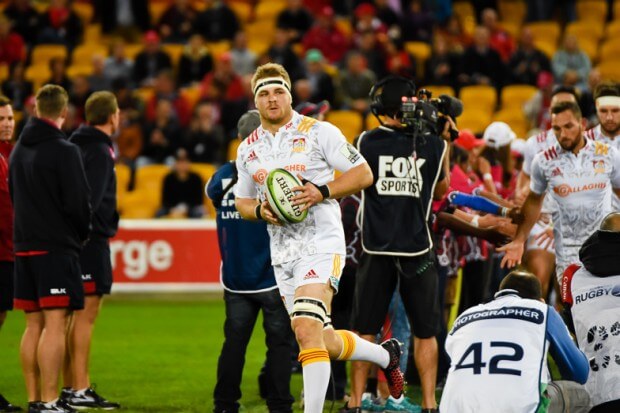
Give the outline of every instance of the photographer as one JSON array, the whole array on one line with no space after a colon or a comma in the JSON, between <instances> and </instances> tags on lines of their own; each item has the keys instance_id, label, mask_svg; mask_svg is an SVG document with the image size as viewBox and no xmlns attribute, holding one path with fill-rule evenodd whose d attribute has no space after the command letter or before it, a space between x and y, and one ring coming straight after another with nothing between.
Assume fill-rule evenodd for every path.
<instances>
[{"instance_id":1,"label":"photographer","mask_svg":"<svg viewBox=\"0 0 620 413\"><path fill-rule=\"evenodd\" d=\"M361 214L363 252L359 265L353 312L353 328L368 340L372 340L381 328L397 283L414 335L414 357L421 379L423 412L436 412L435 390L438 350L436 336L440 328L440 313L437 290L437 276L431 231L428 224L432 199L441 199L449 185L449 141L458 132L449 114L458 115L460 102L444 96L436 100L428 100L429 94L422 91L420 99L414 98L416 91L412 81L399 77L387 77L374 86L370 94L372 111L382 125L361 135L358 144L359 151L366 158L374 176L374 183L363 191ZM363 364L353 364L352 398L349 402L349 408L359 405L368 369ZM384 409L400 411L417 409L407 400L394 400L389 398Z\"/></svg>"}]
</instances>

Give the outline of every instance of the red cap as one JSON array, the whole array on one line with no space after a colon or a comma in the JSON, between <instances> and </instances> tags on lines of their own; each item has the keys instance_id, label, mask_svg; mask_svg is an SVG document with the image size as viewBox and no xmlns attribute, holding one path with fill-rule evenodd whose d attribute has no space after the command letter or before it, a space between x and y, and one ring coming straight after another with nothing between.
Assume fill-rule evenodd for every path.
<instances>
[{"instance_id":1,"label":"red cap","mask_svg":"<svg viewBox=\"0 0 620 413\"><path fill-rule=\"evenodd\" d=\"M356 7L354 12L356 17L360 18L360 17L368 15L374 16L376 13L375 7L371 4L367 3L362 3Z\"/></svg>"},{"instance_id":2,"label":"red cap","mask_svg":"<svg viewBox=\"0 0 620 413\"><path fill-rule=\"evenodd\" d=\"M319 17L333 17L334 13L334 11L332 7L328 6L324 6L320 11L319 13Z\"/></svg>"},{"instance_id":3,"label":"red cap","mask_svg":"<svg viewBox=\"0 0 620 413\"><path fill-rule=\"evenodd\" d=\"M541 72L540 72L537 78L537 84L538 88L542 89L547 87L554 83L554 79L552 73L547 71L543 71Z\"/></svg>"},{"instance_id":4,"label":"red cap","mask_svg":"<svg viewBox=\"0 0 620 413\"><path fill-rule=\"evenodd\" d=\"M459 132L459 136L454 142L454 144L468 151L472 150L473 148L483 146L485 145L485 140L476 138L474 134L469 130L465 129L460 131Z\"/></svg>"},{"instance_id":5,"label":"red cap","mask_svg":"<svg viewBox=\"0 0 620 413\"><path fill-rule=\"evenodd\" d=\"M161 40L160 39L156 31L152 30L150 30L146 32L144 36L144 41L147 43L157 43Z\"/></svg>"}]
</instances>

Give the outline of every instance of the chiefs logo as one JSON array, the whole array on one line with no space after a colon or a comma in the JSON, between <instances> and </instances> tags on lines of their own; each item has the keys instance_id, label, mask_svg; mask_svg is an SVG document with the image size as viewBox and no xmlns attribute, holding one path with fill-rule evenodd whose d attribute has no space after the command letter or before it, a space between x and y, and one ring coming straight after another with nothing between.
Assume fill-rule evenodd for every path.
<instances>
[{"instance_id":1,"label":"chiefs logo","mask_svg":"<svg viewBox=\"0 0 620 413\"><path fill-rule=\"evenodd\" d=\"M263 185L268 174L267 170L263 169L259 169L253 176L254 181L260 185Z\"/></svg>"},{"instance_id":2,"label":"chiefs logo","mask_svg":"<svg viewBox=\"0 0 620 413\"><path fill-rule=\"evenodd\" d=\"M560 197L564 197L568 196L571 192L571 190L570 186L566 184L563 184L558 186L553 189Z\"/></svg>"}]
</instances>

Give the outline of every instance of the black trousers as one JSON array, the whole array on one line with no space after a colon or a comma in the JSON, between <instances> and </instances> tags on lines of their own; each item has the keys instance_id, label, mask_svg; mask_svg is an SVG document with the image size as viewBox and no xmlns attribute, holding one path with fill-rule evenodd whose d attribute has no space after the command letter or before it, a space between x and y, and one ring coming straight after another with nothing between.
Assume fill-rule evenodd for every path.
<instances>
[{"instance_id":1,"label":"black trousers","mask_svg":"<svg viewBox=\"0 0 620 413\"><path fill-rule=\"evenodd\" d=\"M244 294L225 291L224 295L226 311L226 318L224 328L225 339L218 362L217 381L214 392L214 412L238 412L241 395L240 387L241 383L246 351L259 311L263 311L263 327L265 331L267 350L265 368L268 385L266 397L269 412L291 412L294 399L290 392L292 341L292 333L289 316L283 304L278 289L265 292Z\"/></svg>"}]
</instances>

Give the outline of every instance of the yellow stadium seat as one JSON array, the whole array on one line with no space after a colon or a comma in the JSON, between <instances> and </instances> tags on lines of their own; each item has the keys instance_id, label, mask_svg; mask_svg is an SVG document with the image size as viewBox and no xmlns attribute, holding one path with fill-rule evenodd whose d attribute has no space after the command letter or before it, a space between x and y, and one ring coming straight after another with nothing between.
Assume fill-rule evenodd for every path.
<instances>
[{"instance_id":1,"label":"yellow stadium seat","mask_svg":"<svg viewBox=\"0 0 620 413\"><path fill-rule=\"evenodd\" d=\"M364 123L364 130L367 131L375 128L379 126L380 126L380 122L377 119L372 113L368 113L365 118Z\"/></svg>"},{"instance_id":2,"label":"yellow stadium seat","mask_svg":"<svg viewBox=\"0 0 620 413\"><path fill-rule=\"evenodd\" d=\"M71 6L73 10L79 17L82 22L83 26L85 27L90 24L93 16L94 11L93 9L93 5L89 3L79 2L74 2Z\"/></svg>"},{"instance_id":3,"label":"yellow stadium seat","mask_svg":"<svg viewBox=\"0 0 620 413\"><path fill-rule=\"evenodd\" d=\"M332 123L339 128L350 143L362 132L363 122L363 118L358 112L347 110L328 111L326 119L327 121Z\"/></svg>"},{"instance_id":4,"label":"yellow stadium seat","mask_svg":"<svg viewBox=\"0 0 620 413\"><path fill-rule=\"evenodd\" d=\"M578 40L579 47L589 58L592 63L598 60L599 53L598 41L594 39L587 37L583 37Z\"/></svg>"},{"instance_id":5,"label":"yellow stadium seat","mask_svg":"<svg viewBox=\"0 0 620 413\"><path fill-rule=\"evenodd\" d=\"M254 36L248 39L248 49L254 52L258 56L265 55L272 43L273 35L268 35L267 37L263 38L259 36L259 37Z\"/></svg>"},{"instance_id":6,"label":"yellow stadium seat","mask_svg":"<svg viewBox=\"0 0 620 413\"><path fill-rule=\"evenodd\" d=\"M475 20L475 12L471 2L467 1L455 1L452 5L453 12L462 23L466 19L473 17Z\"/></svg>"},{"instance_id":7,"label":"yellow stadium seat","mask_svg":"<svg viewBox=\"0 0 620 413\"><path fill-rule=\"evenodd\" d=\"M148 4L149 13L151 17L151 21L153 24L157 24L164 13L170 5L170 2L163 2L149 1Z\"/></svg>"},{"instance_id":8,"label":"yellow stadium seat","mask_svg":"<svg viewBox=\"0 0 620 413\"><path fill-rule=\"evenodd\" d=\"M181 96L182 96L186 99L189 104L191 108L194 108L200 99L201 95L201 89L198 87L187 87L189 88L185 88L181 89Z\"/></svg>"},{"instance_id":9,"label":"yellow stadium seat","mask_svg":"<svg viewBox=\"0 0 620 413\"><path fill-rule=\"evenodd\" d=\"M142 44L126 44L124 47L125 55L128 59L133 60L135 60L137 54L138 54L144 49L144 45Z\"/></svg>"},{"instance_id":10,"label":"yellow stadium seat","mask_svg":"<svg viewBox=\"0 0 620 413\"><path fill-rule=\"evenodd\" d=\"M108 48L103 45L83 44L78 46L73 50L72 55L72 64L77 65L90 65L92 62L92 57L95 55L100 55L104 57L104 58L108 56Z\"/></svg>"},{"instance_id":11,"label":"yellow stadium seat","mask_svg":"<svg viewBox=\"0 0 620 413\"><path fill-rule=\"evenodd\" d=\"M620 18L620 1L616 0L615 0L613 4L613 15L615 20L619 20Z\"/></svg>"},{"instance_id":12,"label":"yellow stadium seat","mask_svg":"<svg viewBox=\"0 0 620 413\"><path fill-rule=\"evenodd\" d=\"M507 123L519 138L526 138L528 132L530 128L529 123L523 112L521 108L514 108L510 109L503 109L497 112L493 116L493 121L501 121Z\"/></svg>"},{"instance_id":13,"label":"yellow stadium seat","mask_svg":"<svg viewBox=\"0 0 620 413\"><path fill-rule=\"evenodd\" d=\"M161 200L163 179L170 171L169 167L165 165L153 164L155 165L148 165L137 168L135 176L135 187L134 191L146 192L159 207Z\"/></svg>"},{"instance_id":14,"label":"yellow stadium seat","mask_svg":"<svg viewBox=\"0 0 620 413\"><path fill-rule=\"evenodd\" d=\"M191 166L191 170L192 170L200 175L205 186L217 169L215 165L204 163L193 163ZM209 198L204 195L204 206L209 217L215 217L215 209L212 203Z\"/></svg>"},{"instance_id":15,"label":"yellow stadium seat","mask_svg":"<svg viewBox=\"0 0 620 413\"><path fill-rule=\"evenodd\" d=\"M535 40L543 40L552 44L557 45L561 33L561 29L559 23L552 21L542 21L540 22L530 23L526 25L532 32L533 36Z\"/></svg>"},{"instance_id":16,"label":"yellow stadium seat","mask_svg":"<svg viewBox=\"0 0 620 413\"><path fill-rule=\"evenodd\" d=\"M427 85L429 86L424 86L423 88L428 90L433 93L432 94L432 98L436 98L443 94L454 97L455 96L456 96L455 92L453 88L449 86L437 85Z\"/></svg>"},{"instance_id":17,"label":"yellow stadium seat","mask_svg":"<svg viewBox=\"0 0 620 413\"><path fill-rule=\"evenodd\" d=\"M48 64L44 63L37 65L30 65L26 70L25 75L25 79L33 82L33 89L36 90L40 88L51 76Z\"/></svg>"},{"instance_id":18,"label":"yellow stadium seat","mask_svg":"<svg viewBox=\"0 0 620 413\"><path fill-rule=\"evenodd\" d=\"M572 34L576 36L580 41L585 38L591 39L597 42L601 40L604 34L605 27L603 25L595 24L590 21L586 21L580 20L568 24L565 30L565 34Z\"/></svg>"},{"instance_id":19,"label":"yellow stadium seat","mask_svg":"<svg viewBox=\"0 0 620 413\"><path fill-rule=\"evenodd\" d=\"M138 97L144 103L148 102L154 95L154 91L152 88L146 87L141 87L143 88L138 88L133 91L134 95Z\"/></svg>"},{"instance_id":20,"label":"yellow stadium seat","mask_svg":"<svg viewBox=\"0 0 620 413\"><path fill-rule=\"evenodd\" d=\"M502 22L502 27L507 22L513 23L517 25L517 27L521 25L525 17L527 10L527 6L524 0L498 0L498 9Z\"/></svg>"},{"instance_id":21,"label":"yellow stadium seat","mask_svg":"<svg viewBox=\"0 0 620 413\"><path fill-rule=\"evenodd\" d=\"M119 199L118 207L122 218L125 219L146 219L153 218L160 206L160 198L155 198L153 193L148 190L134 190L123 194L122 198Z\"/></svg>"},{"instance_id":22,"label":"yellow stadium seat","mask_svg":"<svg viewBox=\"0 0 620 413\"><path fill-rule=\"evenodd\" d=\"M123 194L128 192L128 188L131 176L131 171L130 167L121 163L115 164L115 169L117 184L117 194Z\"/></svg>"},{"instance_id":23,"label":"yellow stadium seat","mask_svg":"<svg viewBox=\"0 0 620 413\"><path fill-rule=\"evenodd\" d=\"M242 141L238 139L235 139L231 140L228 146L227 153L227 159L230 160L235 160L237 157L237 150L239 146Z\"/></svg>"},{"instance_id":24,"label":"yellow stadium seat","mask_svg":"<svg viewBox=\"0 0 620 413\"><path fill-rule=\"evenodd\" d=\"M94 24L92 23L84 28L84 33L83 37L84 41L84 44L99 44L101 41L102 33L102 29L100 24Z\"/></svg>"},{"instance_id":25,"label":"yellow stadium seat","mask_svg":"<svg viewBox=\"0 0 620 413\"><path fill-rule=\"evenodd\" d=\"M601 74L603 79L618 82L620 82L620 63L619 59L614 61L602 61L597 67Z\"/></svg>"},{"instance_id":26,"label":"yellow stadium seat","mask_svg":"<svg viewBox=\"0 0 620 413\"><path fill-rule=\"evenodd\" d=\"M255 12L255 21L271 21L273 25L277 17L283 9L287 6L286 2L268 1L261 1L256 5Z\"/></svg>"},{"instance_id":27,"label":"yellow stadium seat","mask_svg":"<svg viewBox=\"0 0 620 413\"><path fill-rule=\"evenodd\" d=\"M233 11L237 17L241 24L246 24L250 20L252 13L252 7L249 3L243 2L234 1L232 2L228 2L228 5Z\"/></svg>"},{"instance_id":28,"label":"yellow stadium seat","mask_svg":"<svg viewBox=\"0 0 620 413\"><path fill-rule=\"evenodd\" d=\"M538 90L536 87L529 85L511 85L503 87L501 94L501 106L503 110L515 108L519 110L523 107L523 104L529 100L535 95Z\"/></svg>"},{"instance_id":29,"label":"yellow stadium seat","mask_svg":"<svg viewBox=\"0 0 620 413\"><path fill-rule=\"evenodd\" d=\"M263 40L271 42L272 39L275 32L275 25L273 21L267 20L257 21L246 25L244 30L246 34L249 41L256 40L262 37L264 38Z\"/></svg>"},{"instance_id":30,"label":"yellow stadium seat","mask_svg":"<svg viewBox=\"0 0 620 413\"><path fill-rule=\"evenodd\" d=\"M347 37L351 36L353 32L353 29L352 24L350 18L337 18L335 21L335 26L339 28Z\"/></svg>"},{"instance_id":31,"label":"yellow stadium seat","mask_svg":"<svg viewBox=\"0 0 620 413\"><path fill-rule=\"evenodd\" d=\"M431 54L431 47L428 43L416 41L412 41L410 42L405 42L404 46L405 50L415 58L416 62L417 72L417 77L422 78L424 74L423 73L426 61Z\"/></svg>"},{"instance_id":32,"label":"yellow stadium seat","mask_svg":"<svg viewBox=\"0 0 620 413\"><path fill-rule=\"evenodd\" d=\"M485 111L474 108L470 108L465 110L461 116L457 120L457 124L460 129L467 129L471 130L474 134L479 134L483 133L486 128L491 122L492 117L490 112Z\"/></svg>"},{"instance_id":33,"label":"yellow stadium seat","mask_svg":"<svg viewBox=\"0 0 620 413\"><path fill-rule=\"evenodd\" d=\"M618 19L608 23L605 27L605 38L609 40L612 39L620 37L620 19ZM620 1L616 3L620 5ZM620 17L620 16L616 15L618 17Z\"/></svg>"},{"instance_id":34,"label":"yellow stadium seat","mask_svg":"<svg viewBox=\"0 0 620 413\"><path fill-rule=\"evenodd\" d=\"M0 64L0 83L7 79L9 75L9 68L7 64Z\"/></svg>"},{"instance_id":35,"label":"yellow stadium seat","mask_svg":"<svg viewBox=\"0 0 620 413\"><path fill-rule=\"evenodd\" d=\"M519 23L502 21L500 24L501 27L513 37L513 39L518 39L520 35L522 25Z\"/></svg>"},{"instance_id":36,"label":"yellow stadium seat","mask_svg":"<svg viewBox=\"0 0 620 413\"><path fill-rule=\"evenodd\" d=\"M231 46L230 42L225 40L223 41L215 42L211 42L207 43L207 47L213 56L216 57L230 50Z\"/></svg>"},{"instance_id":37,"label":"yellow stadium seat","mask_svg":"<svg viewBox=\"0 0 620 413\"><path fill-rule=\"evenodd\" d=\"M551 42L544 39L536 39L538 40L534 40L535 47L539 49L541 51L550 59L552 59L557 50L557 42Z\"/></svg>"},{"instance_id":38,"label":"yellow stadium seat","mask_svg":"<svg viewBox=\"0 0 620 413\"><path fill-rule=\"evenodd\" d=\"M89 76L93 73L93 69L92 65L80 64L75 64L68 67L66 72L68 78L72 79L78 76Z\"/></svg>"},{"instance_id":39,"label":"yellow stadium seat","mask_svg":"<svg viewBox=\"0 0 620 413\"><path fill-rule=\"evenodd\" d=\"M460 98L463 102L465 109L470 108L478 108L479 110L486 111L493 114L497 103L497 93L494 87L482 85L474 85L463 87L460 91Z\"/></svg>"},{"instance_id":40,"label":"yellow stadium seat","mask_svg":"<svg viewBox=\"0 0 620 413\"><path fill-rule=\"evenodd\" d=\"M617 60L620 55L620 38L616 38L614 39L610 38L601 45L599 57L601 62L613 60Z\"/></svg>"},{"instance_id":41,"label":"yellow stadium seat","mask_svg":"<svg viewBox=\"0 0 620 413\"><path fill-rule=\"evenodd\" d=\"M53 58L58 57L66 59L68 55L66 47L63 45L59 45L43 44L34 47L31 58L31 65L48 64L49 60Z\"/></svg>"},{"instance_id":42,"label":"yellow stadium seat","mask_svg":"<svg viewBox=\"0 0 620 413\"><path fill-rule=\"evenodd\" d=\"M183 53L185 45L181 44L162 44L162 50L168 54L172 61L173 67L177 66L181 56Z\"/></svg>"},{"instance_id":43,"label":"yellow stadium seat","mask_svg":"<svg viewBox=\"0 0 620 413\"><path fill-rule=\"evenodd\" d=\"M606 20L607 16L607 2L604 0L581 0L576 2L576 6L577 16L579 20L586 20L591 21L594 23L604 24Z\"/></svg>"}]
</instances>

